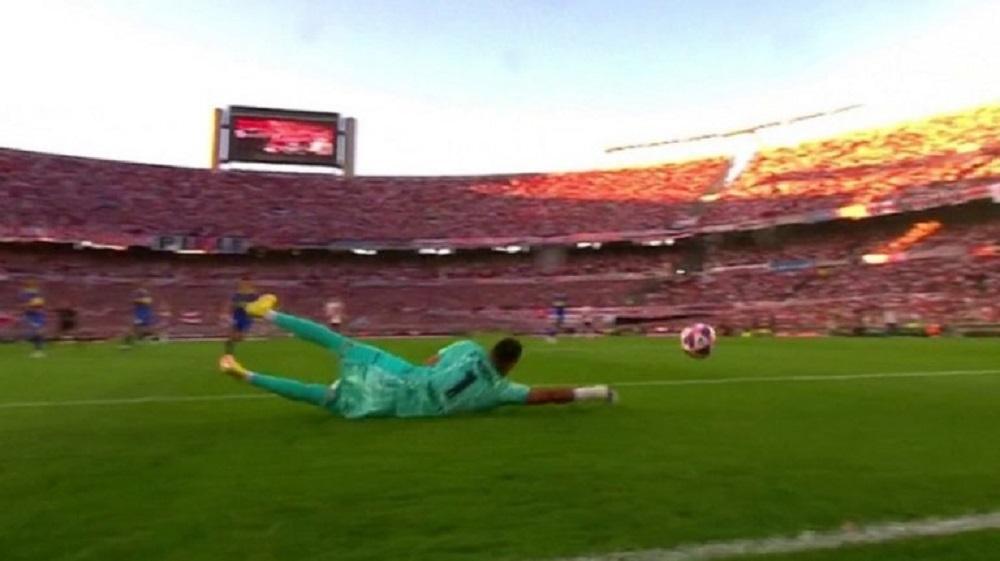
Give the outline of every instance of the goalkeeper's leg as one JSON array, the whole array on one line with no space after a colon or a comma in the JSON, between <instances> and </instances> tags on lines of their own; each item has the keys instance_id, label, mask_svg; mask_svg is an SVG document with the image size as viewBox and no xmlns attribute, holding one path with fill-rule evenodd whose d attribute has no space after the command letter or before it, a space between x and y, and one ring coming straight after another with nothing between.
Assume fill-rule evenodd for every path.
<instances>
[{"instance_id":1,"label":"goalkeeper's leg","mask_svg":"<svg viewBox=\"0 0 1000 561\"><path fill-rule=\"evenodd\" d=\"M351 343L350 339L318 323L302 318L279 312L275 309L277 305L277 299L274 295L266 294L245 306L246 310L250 315L265 319L298 337L329 349L342 355Z\"/></svg>"},{"instance_id":2,"label":"goalkeeper's leg","mask_svg":"<svg viewBox=\"0 0 1000 561\"><path fill-rule=\"evenodd\" d=\"M402 376L413 369L413 365L401 358L375 347L354 340L313 321L280 312L274 309L278 300L272 295L265 295L245 307L251 315L263 318L304 340L309 341L335 352L343 359L356 363L377 364L385 370Z\"/></svg>"},{"instance_id":3,"label":"goalkeeper's leg","mask_svg":"<svg viewBox=\"0 0 1000 561\"><path fill-rule=\"evenodd\" d=\"M282 329L289 332L302 339L327 348L339 354L343 354L353 343L351 339L316 322L306 319L275 311L271 311L264 317Z\"/></svg>"},{"instance_id":4,"label":"goalkeeper's leg","mask_svg":"<svg viewBox=\"0 0 1000 561\"><path fill-rule=\"evenodd\" d=\"M283 313L272 311L266 317L279 327L294 334L298 337L317 344L333 351L345 361L362 364L378 364L383 370L398 375L404 375L412 369L413 365L407 361L390 353L376 347L354 340L313 321Z\"/></svg>"},{"instance_id":5,"label":"goalkeeper's leg","mask_svg":"<svg viewBox=\"0 0 1000 561\"><path fill-rule=\"evenodd\" d=\"M224 355L219 362L220 371L237 379L242 380L262 389L294 401L300 401L310 403L321 407L325 406L332 396L332 392L328 386L320 384L310 384L291 379L263 374L247 370L230 355Z\"/></svg>"},{"instance_id":6,"label":"goalkeeper's leg","mask_svg":"<svg viewBox=\"0 0 1000 561\"><path fill-rule=\"evenodd\" d=\"M322 407L326 405L331 395L330 387L322 384L309 384L291 379L251 372L246 381L257 387L291 400L307 402Z\"/></svg>"}]
</instances>

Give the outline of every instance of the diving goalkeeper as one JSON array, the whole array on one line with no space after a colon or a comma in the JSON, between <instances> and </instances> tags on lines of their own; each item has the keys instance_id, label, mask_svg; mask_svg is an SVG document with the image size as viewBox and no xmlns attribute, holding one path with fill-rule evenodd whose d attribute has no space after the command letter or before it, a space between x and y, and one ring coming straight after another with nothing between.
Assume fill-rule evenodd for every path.
<instances>
[{"instance_id":1,"label":"diving goalkeeper","mask_svg":"<svg viewBox=\"0 0 1000 561\"><path fill-rule=\"evenodd\" d=\"M289 399L313 404L348 418L444 416L462 412L490 410L501 405L529 405L594 400L612 403L617 400L617 392L605 385L585 387L535 388L509 381L506 376L518 363L522 350L521 344L513 338L504 338L488 351L473 341L459 341L440 350L423 365L416 365L383 350L351 339L314 322L276 311L277 299L274 295L265 295L244 306L249 314L269 321L303 339L335 352L341 359L341 378L331 385L312 384L251 371L240 365L231 354L223 356L219 363L220 369L228 375Z\"/></svg>"}]
</instances>

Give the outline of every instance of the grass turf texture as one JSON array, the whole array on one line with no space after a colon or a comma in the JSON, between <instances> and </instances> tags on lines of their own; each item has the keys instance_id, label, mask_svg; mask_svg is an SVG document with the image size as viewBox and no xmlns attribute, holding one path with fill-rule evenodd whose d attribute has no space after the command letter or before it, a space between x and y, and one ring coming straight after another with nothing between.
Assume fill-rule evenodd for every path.
<instances>
[{"instance_id":1,"label":"grass turf texture","mask_svg":"<svg viewBox=\"0 0 1000 561\"><path fill-rule=\"evenodd\" d=\"M489 414L446 419L345 421L316 408L275 398L224 401L0 408L0 558L60 560L419 560L536 559L839 528L842 524L956 515L1000 509L1000 374L976 376L674 386L622 386L619 406L597 404L501 409ZM554 345L531 339L514 378L528 383L644 381L676 379L1000 369L1000 344L987 340L770 339L724 340L709 361L687 360L672 339L566 339ZM214 372L221 343L147 345L125 353L108 344L55 346L45 360L28 359L26 345L0 347L0 403L257 392ZM1000 550L1000 531L823 553L776 556L774 560L881 559L981 559ZM330 382L335 363L321 350L295 340L244 343L237 354L253 369ZM415 361L431 354L444 340L390 340L383 345Z\"/></svg>"}]
</instances>

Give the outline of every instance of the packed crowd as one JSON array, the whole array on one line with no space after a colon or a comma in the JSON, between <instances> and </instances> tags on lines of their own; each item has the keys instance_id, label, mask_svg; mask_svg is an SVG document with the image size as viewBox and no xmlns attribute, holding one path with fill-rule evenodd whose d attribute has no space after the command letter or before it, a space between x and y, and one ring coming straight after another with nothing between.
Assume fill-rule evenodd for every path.
<instances>
[{"instance_id":1,"label":"packed crowd","mask_svg":"<svg viewBox=\"0 0 1000 561\"><path fill-rule=\"evenodd\" d=\"M819 330L835 327L881 324L887 315L896 316L900 321L931 322L941 324L1000 322L1000 311L995 296L1000 290L1000 260L985 258L965 257L954 259L932 259L873 266L854 266L763 274L742 273L702 276L688 283L669 286L662 297L669 301L678 301L708 292L721 300L715 318L716 323L741 327L811 328Z\"/></svg>"},{"instance_id":2,"label":"packed crowd","mask_svg":"<svg viewBox=\"0 0 1000 561\"><path fill-rule=\"evenodd\" d=\"M468 327L473 319L486 325L515 327L545 320L547 308L555 297L566 297L574 307L658 307L663 313L702 314L743 327L763 323L802 327L852 322L872 314L917 314L942 320L995 317L1000 233L994 204L974 202L949 211L940 197L959 187L1000 177L1000 105L987 107L786 147L764 149L728 184L729 157L707 158L642 168L566 173L455 177L344 177L310 174L223 172L115 162L0 149L0 198L8 204L0 217L0 236L145 245L156 235L237 236L259 247L324 246L330 242L574 235L582 233L658 230L682 224L734 223L894 198L916 208L942 208L858 222L846 221L713 235L653 248L613 245L597 251L565 249L506 255L484 251L432 257L398 253L365 256L319 253L198 257L140 252L106 252L0 246L0 319L16 317L17 284L30 277L42 281L53 308L79 308L84 324L103 334L119 329L128 316L130 292L142 284L154 294L165 320L201 328L225 325L227 299L238 279L249 276L261 290L280 292L293 309L319 311L328 299L345 300L362 330L395 325L419 330ZM864 254L905 251L914 259L877 265L862 265Z\"/></svg>"},{"instance_id":3,"label":"packed crowd","mask_svg":"<svg viewBox=\"0 0 1000 561\"><path fill-rule=\"evenodd\" d=\"M706 269L759 265L793 268L804 261L821 264L831 262L856 261L869 254L890 253L923 253L950 247L957 253L968 253L978 246L1000 243L1000 223L995 204L983 202L945 209L935 209L918 213L901 214L861 221L847 220L834 221L821 224L787 226L783 228L740 232L727 235L721 242L712 246L706 257ZM928 224L937 224L929 229Z\"/></svg>"},{"instance_id":4,"label":"packed crowd","mask_svg":"<svg viewBox=\"0 0 1000 561\"><path fill-rule=\"evenodd\" d=\"M662 229L681 216L679 206L695 200L709 183L721 177L728 165L724 157L639 169L559 174L465 177L343 177L312 174L223 172L111 162L0 149L0 198L11 201L12 211L0 215L0 232L43 228L53 237L72 239L102 239L108 231L135 239L157 235L238 236L267 247L322 245L334 240L409 240L423 238L554 236L588 232Z\"/></svg>"},{"instance_id":5,"label":"packed crowd","mask_svg":"<svg viewBox=\"0 0 1000 561\"><path fill-rule=\"evenodd\" d=\"M70 240L107 240L146 244L156 235L236 236L265 247L315 246L337 241L376 240L386 242L432 238L547 237L585 233L658 230L699 219L705 224L734 223L882 199L911 190L948 190L960 181L976 181L1000 175L1000 106L988 106L959 113L782 148L765 149L728 185L723 181L731 165L728 157L706 158L642 168L565 173L454 177L360 177L202 170L115 162L0 149L0 199L9 201L0 217L0 236L16 234ZM710 191L720 197L712 203L698 202Z\"/></svg>"},{"instance_id":6,"label":"packed crowd","mask_svg":"<svg viewBox=\"0 0 1000 561\"><path fill-rule=\"evenodd\" d=\"M722 194L721 202L726 203L713 208L708 220L718 222L730 220L734 211L751 215L805 212L834 201L844 204L884 199L911 188L939 184L944 188L959 181L1000 176L1000 106L984 106L972 110L910 122L886 128L861 131L789 147L763 149Z\"/></svg>"},{"instance_id":7,"label":"packed crowd","mask_svg":"<svg viewBox=\"0 0 1000 561\"><path fill-rule=\"evenodd\" d=\"M1000 226L992 206L983 204L938 216L942 227L910 249L956 248L955 252L897 263L863 265L861 256L906 232L920 217L902 217L799 228L773 233L774 239L761 239L754 233L739 233L706 243L683 242L672 248L616 247L565 252L553 261L534 255L505 255L486 252L461 253L450 256L317 254L252 256L185 256L148 252L121 252L11 246L0 247L0 311L16 314L18 285L26 279L37 278L45 288L51 307L79 309L83 325L105 334L122 329L129 317L130 294L139 285L152 291L162 315L173 319L175 329L205 335L222 329L227 322L227 301L239 279L250 277L259 290L281 293L288 308L319 316L327 300L346 301L349 315L361 331L446 330L474 325L524 328L545 323L547 306L560 295L575 308L643 307L675 314L703 314L717 322L745 327L777 322L782 327L820 327L857 321L857 315L896 310L948 322L968 316L986 320L996 311L995 295L1000 293L1000 259L989 255L976 256L977 247L1000 248ZM783 260L811 260L815 266L784 271L773 268ZM680 271L699 254L704 272ZM181 322L181 313L199 321Z\"/></svg>"}]
</instances>

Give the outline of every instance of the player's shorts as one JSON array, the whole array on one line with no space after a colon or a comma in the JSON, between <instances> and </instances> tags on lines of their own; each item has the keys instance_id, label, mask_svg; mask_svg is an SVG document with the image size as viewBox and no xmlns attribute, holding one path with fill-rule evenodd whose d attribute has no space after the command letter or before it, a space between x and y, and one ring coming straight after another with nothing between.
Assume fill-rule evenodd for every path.
<instances>
[{"instance_id":1,"label":"player's shorts","mask_svg":"<svg viewBox=\"0 0 1000 561\"><path fill-rule=\"evenodd\" d=\"M401 358L375 347L348 339L347 346L341 354L341 376L331 387L332 398L327 407L348 418L391 416L397 415L401 402L405 401L405 396L412 394L411 387L421 369Z\"/></svg>"},{"instance_id":2,"label":"player's shorts","mask_svg":"<svg viewBox=\"0 0 1000 561\"><path fill-rule=\"evenodd\" d=\"M155 322L152 315L136 315L133 319L133 325L138 328L151 328Z\"/></svg>"},{"instance_id":3,"label":"player's shorts","mask_svg":"<svg viewBox=\"0 0 1000 561\"><path fill-rule=\"evenodd\" d=\"M36 312L28 312L24 317L25 324L28 329L33 332L41 331L45 325L45 318L44 314Z\"/></svg>"},{"instance_id":4,"label":"player's shorts","mask_svg":"<svg viewBox=\"0 0 1000 561\"><path fill-rule=\"evenodd\" d=\"M348 418L379 416L391 416L396 408L398 388L403 384L403 380L378 368L359 365L343 365L341 376L331 387L332 397L327 407Z\"/></svg>"},{"instance_id":5,"label":"player's shorts","mask_svg":"<svg viewBox=\"0 0 1000 561\"><path fill-rule=\"evenodd\" d=\"M253 324L253 320L248 316L233 316L232 328L236 331L242 333L249 331Z\"/></svg>"},{"instance_id":6,"label":"player's shorts","mask_svg":"<svg viewBox=\"0 0 1000 561\"><path fill-rule=\"evenodd\" d=\"M566 316L566 312L564 308L556 308L554 311L555 318L555 322L560 325L564 323Z\"/></svg>"},{"instance_id":7,"label":"player's shorts","mask_svg":"<svg viewBox=\"0 0 1000 561\"><path fill-rule=\"evenodd\" d=\"M404 377L411 373L415 367L413 364L393 354L373 346L345 337L345 345L341 355L341 359L345 372L350 367L374 367L394 376Z\"/></svg>"}]
</instances>

